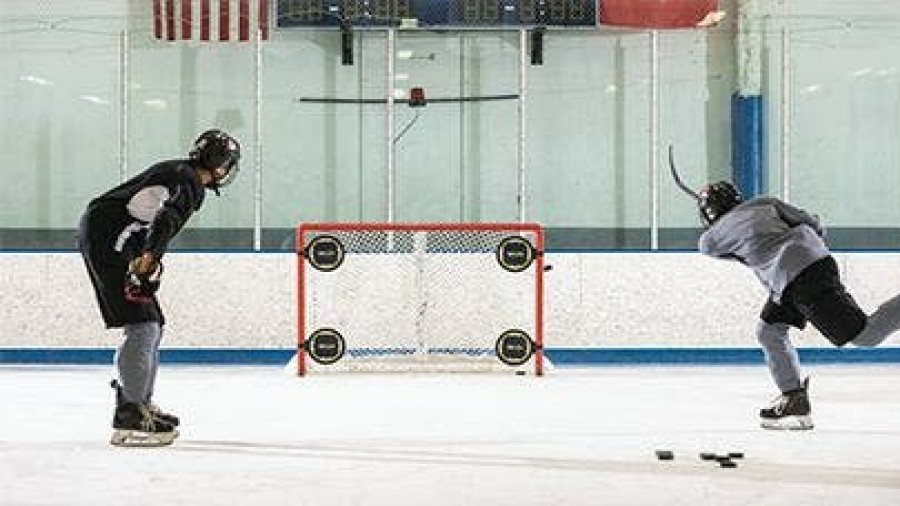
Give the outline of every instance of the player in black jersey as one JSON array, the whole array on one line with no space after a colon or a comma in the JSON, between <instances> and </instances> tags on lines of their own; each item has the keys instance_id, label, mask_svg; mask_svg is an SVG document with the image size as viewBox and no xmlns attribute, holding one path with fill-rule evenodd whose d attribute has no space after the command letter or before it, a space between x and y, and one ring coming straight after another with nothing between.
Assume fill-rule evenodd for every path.
<instances>
[{"instance_id":1,"label":"player in black jersey","mask_svg":"<svg viewBox=\"0 0 900 506\"><path fill-rule=\"evenodd\" d=\"M165 319L156 295L162 272L162 258L170 242L203 203L207 188L219 195L219 189L231 183L238 172L241 145L232 137L221 130L209 130L197 137L187 159L164 160L90 201L79 225L78 242L106 328L123 328L124 339L114 356L119 378L111 383L116 391L116 407L113 419L112 444L154 446L170 444L177 435L178 418L157 408L152 399L159 358L159 350Z\"/></svg>"}]
</instances>

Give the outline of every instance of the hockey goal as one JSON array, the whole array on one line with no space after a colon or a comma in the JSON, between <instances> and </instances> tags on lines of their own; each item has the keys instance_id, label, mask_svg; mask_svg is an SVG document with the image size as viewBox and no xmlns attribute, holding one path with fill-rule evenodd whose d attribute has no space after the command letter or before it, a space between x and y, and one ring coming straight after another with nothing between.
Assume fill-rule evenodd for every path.
<instances>
[{"instance_id":1,"label":"hockey goal","mask_svg":"<svg viewBox=\"0 0 900 506\"><path fill-rule=\"evenodd\" d=\"M538 224L474 223L387 224L383 223L311 223L298 226L296 235L298 340L296 366L298 375L319 371L415 371L430 372L509 371L541 375L544 369L543 344L543 231Z\"/></svg>"}]
</instances>

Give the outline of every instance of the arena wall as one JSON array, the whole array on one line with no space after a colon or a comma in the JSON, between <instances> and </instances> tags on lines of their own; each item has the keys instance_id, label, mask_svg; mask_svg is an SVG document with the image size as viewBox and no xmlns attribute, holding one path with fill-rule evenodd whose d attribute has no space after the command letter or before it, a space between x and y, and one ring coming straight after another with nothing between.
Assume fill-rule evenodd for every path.
<instances>
[{"instance_id":1,"label":"arena wall","mask_svg":"<svg viewBox=\"0 0 900 506\"><path fill-rule=\"evenodd\" d=\"M713 360L716 354L735 360L759 361L753 329L766 294L751 273L738 264L705 258L695 252L548 253L545 296L546 326L545 348L569 362ZM294 348L296 340L296 255L289 253L195 253L168 253L161 298L168 320L164 342L165 354L182 360L215 361L220 352L241 351L243 357L278 357ZM0 293L0 362L85 361L77 357L98 350L94 357L105 357L119 342L120 330L104 330L81 259L77 253L27 253L0 253L0 274L5 288ZM864 309L870 312L900 288L900 253L851 252L835 254L848 287ZM835 349L813 329L794 332L795 342L806 353L826 354L836 360L871 361L900 360L900 342L894 337L875 350Z\"/></svg>"}]
</instances>

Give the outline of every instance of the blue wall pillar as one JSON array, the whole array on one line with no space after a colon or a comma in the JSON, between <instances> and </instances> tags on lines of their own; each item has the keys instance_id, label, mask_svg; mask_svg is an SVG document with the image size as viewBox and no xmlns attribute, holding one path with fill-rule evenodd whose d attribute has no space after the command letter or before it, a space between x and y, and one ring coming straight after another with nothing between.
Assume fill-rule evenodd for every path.
<instances>
[{"instance_id":1,"label":"blue wall pillar","mask_svg":"<svg viewBox=\"0 0 900 506\"><path fill-rule=\"evenodd\" d=\"M735 93L732 97L731 107L732 125L732 161L733 181L746 199L764 193L763 144L763 116L762 97L758 95L742 95Z\"/></svg>"}]
</instances>

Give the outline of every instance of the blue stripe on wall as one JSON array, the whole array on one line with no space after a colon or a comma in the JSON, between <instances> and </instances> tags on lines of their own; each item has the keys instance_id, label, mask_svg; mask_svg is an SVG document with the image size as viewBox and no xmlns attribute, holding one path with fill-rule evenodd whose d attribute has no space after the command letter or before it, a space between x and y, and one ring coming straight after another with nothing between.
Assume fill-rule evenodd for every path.
<instances>
[{"instance_id":1,"label":"blue stripe on wall","mask_svg":"<svg viewBox=\"0 0 900 506\"><path fill-rule=\"evenodd\" d=\"M760 349L750 348L582 348L578 349L546 349L545 353L553 364L560 366L645 365L762 365L764 361ZM286 365L294 353L294 349L165 349L161 350L161 361L166 364L205 365ZM114 349L74 348L0 348L0 364L50 364L95 365L112 364ZM900 347L884 347L871 349L853 348L802 348L798 351L803 364L900 364Z\"/></svg>"},{"instance_id":2,"label":"blue stripe on wall","mask_svg":"<svg viewBox=\"0 0 900 506\"><path fill-rule=\"evenodd\" d=\"M762 97L752 95L746 96L735 94L732 97L732 169L734 182L744 196L748 198L764 193L763 147L763 116Z\"/></svg>"}]
</instances>

